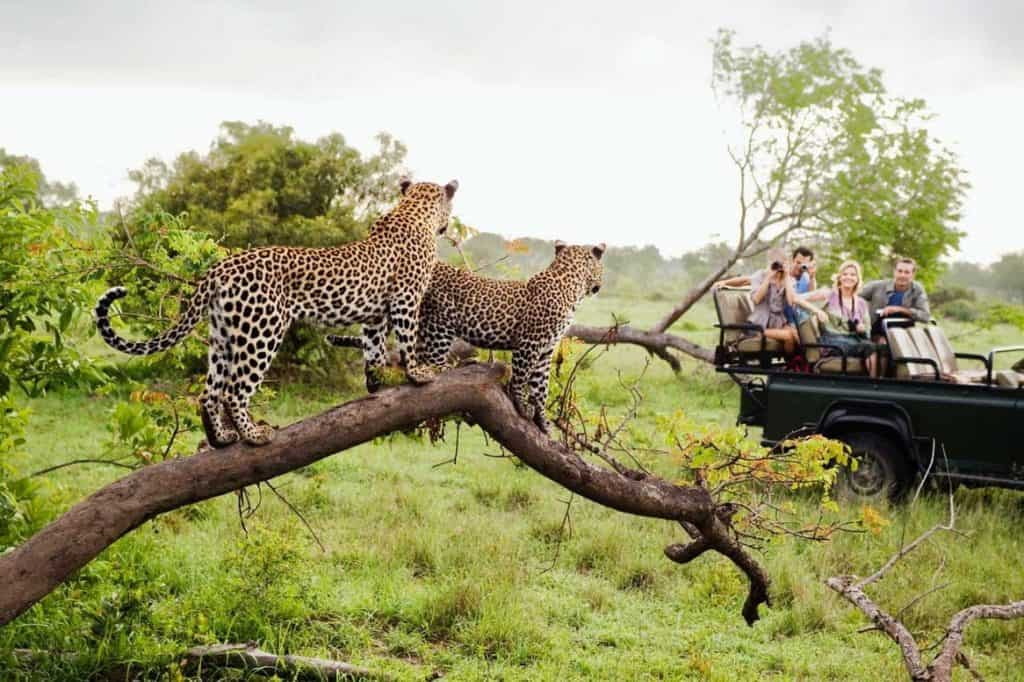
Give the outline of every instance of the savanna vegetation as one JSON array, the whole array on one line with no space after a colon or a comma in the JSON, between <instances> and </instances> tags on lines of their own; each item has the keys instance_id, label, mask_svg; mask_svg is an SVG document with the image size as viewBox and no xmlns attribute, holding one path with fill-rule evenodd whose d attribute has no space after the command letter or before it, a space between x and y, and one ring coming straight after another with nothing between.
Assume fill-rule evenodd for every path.
<instances>
[{"instance_id":1,"label":"savanna vegetation","mask_svg":"<svg viewBox=\"0 0 1024 682\"><path fill-rule=\"evenodd\" d=\"M0 675L5 679L252 679L252 673L198 671L182 654L195 645L254 641L267 651L347 661L399 679L899 679L907 674L897 649L824 583L832 575L872 573L904 542L947 518L946 497L927 494L898 509L838 504L829 497L829 458L841 457L829 443L809 443L796 481L765 463L765 477L742 481L736 523L772 580L772 602L752 628L738 616L748 585L732 563L711 552L683 566L665 559L663 549L680 538L680 528L622 514L574 496L527 467L472 426L455 419L375 440L259 486L163 514L125 537L0 631ZM201 332L164 355L128 360L103 345L93 333L90 306L107 285L131 283L117 323L142 338L169 326L198 275L233 249L273 243L320 245L357 239L394 199L405 147L385 135L376 154L364 158L339 135L304 142L287 127L230 122L206 154L185 152L169 165L155 160L132 174L139 191L109 213L79 200L74 186L46 180L31 159L0 153L0 552L8 552L82 499L127 471L195 453L203 435L195 410L206 361ZM666 259L652 247L610 248L603 294L582 304L576 322L595 329L624 325L671 332L704 349L714 347L713 312L703 293L713 279L753 264L768 245L798 238L818 247L825 260L857 255L877 274L895 253L915 255L930 272L937 314L960 349L977 352L1024 338L1015 254L988 268L942 262L956 247L958 209L966 184L955 158L926 134L923 102L887 96L880 76L822 38L780 54L735 46L729 33L715 41L716 91L737 101L745 141L731 151L744 189L736 240ZM572 399L577 424L599 432L611 427L635 459L626 462L681 485L716 485L717 465L737 453L768 462L757 435L734 428L738 397L734 385L703 361L668 350L678 371L634 346L563 343L553 369L554 401ZM1006 490L957 490L957 533L934 536L871 591L925 643L942 638L951 612L976 603L1005 603L1024 595L1021 495ZM321 330L296 328L257 397L257 410L277 425L293 422L363 395L359 357L323 344ZM440 243L441 256L497 276L525 277L550 262L551 243L489 235L455 220L452 241ZM972 667L995 679L1024 679L1019 663L1024 621L977 621L966 633Z\"/></svg>"}]
</instances>

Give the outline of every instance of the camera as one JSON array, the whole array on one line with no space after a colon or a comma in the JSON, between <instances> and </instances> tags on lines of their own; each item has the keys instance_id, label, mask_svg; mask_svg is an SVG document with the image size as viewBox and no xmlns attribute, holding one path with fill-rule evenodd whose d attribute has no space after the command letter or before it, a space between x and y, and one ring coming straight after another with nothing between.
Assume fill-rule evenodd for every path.
<instances>
[{"instance_id":1,"label":"camera","mask_svg":"<svg viewBox=\"0 0 1024 682\"><path fill-rule=\"evenodd\" d=\"M783 264L779 261L773 261L770 267L772 271L782 271L783 269Z\"/></svg>"},{"instance_id":2,"label":"camera","mask_svg":"<svg viewBox=\"0 0 1024 682\"><path fill-rule=\"evenodd\" d=\"M846 320L848 331L851 333L855 333L857 330L857 321L852 319L848 319Z\"/></svg>"},{"instance_id":3,"label":"camera","mask_svg":"<svg viewBox=\"0 0 1024 682\"><path fill-rule=\"evenodd\" d=\"M801 272L807 272L809 269L809 265L805 263L800 265L800 268Z\"/></svg>"}]
</instances>

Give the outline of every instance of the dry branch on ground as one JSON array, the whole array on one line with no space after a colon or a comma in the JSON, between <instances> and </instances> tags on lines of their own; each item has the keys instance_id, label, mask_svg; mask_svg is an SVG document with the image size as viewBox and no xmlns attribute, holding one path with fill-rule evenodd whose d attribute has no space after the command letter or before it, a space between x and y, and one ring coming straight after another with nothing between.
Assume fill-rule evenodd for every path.
<instances>
[{"instance_id":1,"label":"dry branch on ground","mask_svg":"<svg viewBox=\"0 0 1024 682\"><path fill-rule=\"evenodd\" d=\"M184 657L184 665L192 670L237 669L259 674L287 674L290 679L328 681L363 679L389 679L383 675L345 662L316 658L291 655L282 656L259 649L253 642L242 644L228 644L198 647L189 650Z\"/></svg>"},{"instance_id":2,"label":"dry branch on ground","mask_svg":"<svg viewBox=\"0 0 1024 682\"><path fill-rule=\"evenodd\" d=\"M955 664L963 665L977 680L982 677L971 665L962 648L966 627L976 619L1008 619L1024 618L1024 599L1003 605L975 605L961 610L952 617L944 636L936 646L939 650L930 663L925 664L923 657L925 652L909 629L898 619L902 612L894 617L875 603L865 590L867 586L882 579L893 567L934 534L941 532L958 532L955 528L955 508L950 494L949 518L946 524L937 524L900 549L876 572L865 578L849 575L835 576L827 579L826 584L865 614L875 626L869 629L881 631L898 645L910 678L915 682L950 682Z\"/></svg>"}]
</instances>

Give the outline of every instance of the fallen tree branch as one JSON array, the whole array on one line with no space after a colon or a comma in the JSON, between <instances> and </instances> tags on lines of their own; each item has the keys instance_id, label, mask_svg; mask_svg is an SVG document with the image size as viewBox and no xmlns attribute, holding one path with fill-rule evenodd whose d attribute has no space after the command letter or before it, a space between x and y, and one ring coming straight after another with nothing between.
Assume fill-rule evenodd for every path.
<instances>
[{"instance_id":1,"label":"fallen tree branch","mask_svg":"<svg viewBox=\"0 0 1024 682\"><path fill-rule=\"evenodd\" d=\"M747 577L750 589L742 612L749 625L757 620L759 604L768 604L768 576L731 534L719 516L712 495L701 486L682 487L651 475L638 481L592 463L550 439L517 413L500 382L506 370L501 364L477 364L445 372L426 386L398 386L342 405L280 430L272 444L255 448L242 444L150 465L108 485L80 503L18 547L0 557L0 625L10 622L124 535L157 515L270 479L391 432L409 428L425 420L465 413L499 444L539 473L581 496L618 511L687 524L715 551L729 558Z\"/></svg>"},{"instance_id":2,"label":"fallen tree branch","mask_svg":"<svg viewBox=\"0 0 1024 682\"><path fill-rule=\"evenodd\" d=\"M566 331L566 336L575 337L589 343L628 343L638 345L670 364L674 371L679 371L681 367L679 360L670 353L670 349L676 350L702 361L709 363L714 363L714 352L677 335L666 332L645 331L626 325L611 327L598 327L574 324Z\"/></svg>"},{"instance_id":3,"label":"fallen tree branch","mask_svg":"<svg viewBox=\"0 0 1024 682\"><path fill-rule=\"evenodd\" d=\"M900 549L877 571L868 578L859 579L851 574L827 578L826 584L868 617L876 629L892 639L899 647L910 679L916 682L951 682L953 665L962 664L977 680L982 678L961 650L966 627L975 619L1014 619L1024 617L1024 600L1002 605L976 605L964 609L953 616L943 638L939 641L940 651L927 666L922 657L922 649L911 632L899 619L899 615L916 602L944 586L934 587L914 599L894 617L877 605L864 591L865 587L879 580L901 560L939 530L958 533L955 527L955 513L952 494L949 496L949 521L945 524L937 524Z\"/></svg>"},{"instance_id":4,"label":"fallen tree branch","mask_svg":"<svg viewBox=\"0 0 1024 682\"><path fill-rule=\"evenodd\" d=\"M222 669L227 668L245 670L249 672L263 674L277 673L290 676L288 679L313 680L388 679L386 676L348 663L325 659L290 655L280 656L257 648L254 642L244 644L229 644L192 648L186 653L185 662L191 669Z\"/></svg>"}]
</instances>

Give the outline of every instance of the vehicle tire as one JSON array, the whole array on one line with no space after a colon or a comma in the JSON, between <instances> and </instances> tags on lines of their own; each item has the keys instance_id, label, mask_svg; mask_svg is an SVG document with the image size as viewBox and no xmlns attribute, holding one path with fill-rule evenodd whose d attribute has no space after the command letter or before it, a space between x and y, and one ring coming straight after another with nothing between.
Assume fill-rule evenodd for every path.
<instances>
[{"instance_id":1,"label":"vehicle tire","mask_svg":"<svg viewBox=\"0 0 1024 682\"><path fill-rule=\"evenodd\" d=\"M858 463L856 470L846 467L841 467L836 480L836 498L864 503L899 502L906 493L912 479L904 450L893 439L874 432L849 432L837 437L850 446L852 456Z\"/></svg>"}]
</instances>

